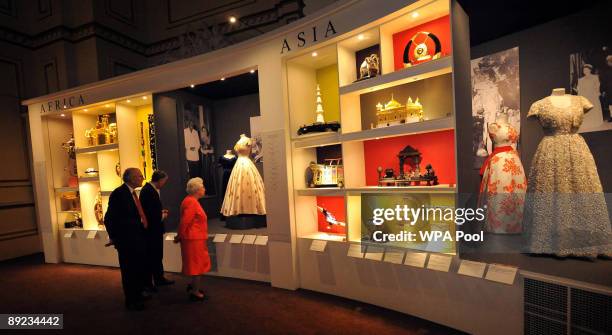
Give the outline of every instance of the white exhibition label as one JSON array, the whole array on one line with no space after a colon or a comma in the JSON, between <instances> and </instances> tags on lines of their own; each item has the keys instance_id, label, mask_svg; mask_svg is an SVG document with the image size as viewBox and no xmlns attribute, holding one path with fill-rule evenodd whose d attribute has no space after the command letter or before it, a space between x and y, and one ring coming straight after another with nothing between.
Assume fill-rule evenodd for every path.
<instances>
[{"instance_id":1,"label":"white exhibition label","mask_svg":"<svg viewBox=\"0 0 612 335\"><path fill-rule=\"evenodd\" d=\"M313 240L311 244L310 249L312 251L320 252L324 252L327 244L327 241L323 240Z\"/></svg>"},{"instance_id":2,"label":"white exhibition label","mask_svg":"<svg viewBox=\"0 0 612 335\"><path fill-rule=\"evenodd\" d=\"M221 243L225 242L226 238L227 238L227 234L215 234L214 239L213 237L213 242L216 243Z\"/></svg>"},{"instance_id":3,"label":"white exhibition label","mask_svg":"<svg viewBox=\"0 0 612 335\"><path fill-rule=\"evenodd\" d=\"M506 284L511 285L514 283L515 277L518 269L515 267L506 266L500 265L490 264L488 268L487 275L486 273L485 279Z\"/></svg>"},{"instance_id":4,"label":"white exhibition label","mask_svg":"<svg viewBox=\"0 0 612 335\"><path fill-rule=\"evenodd\" d=\"M404 258L405 252L391 251L386 251L385 254L384 258L384 262L386 262L396 264L402 264Z\"/></svg>"},{"instance_id":5,"label":"white exhibition label","mask_svg":"<svg viewBox=\"0 0 612 335\"><path fill-rule=\"evenodd\" d=\"M350 257L361 258L365 257L362 251L362 246L359 244L350 244L348 251L348 254L346 254Z\"/></svg>"},{"instance_id":6,"label":"white exhibition label","mask_svg":"<svg viewBox=\"0 0 612 335\"><path fill-rule=\"evenodd\" d=\"M404 264L407 265L415 267L424 268L427 256L427 253L413 252L407 252L405 257Z\"/></svg>"},{"instance_id":7,"label":"white exhibition label","mask_svg":"<svg viewBox=\"0 0 612 335\"><path fill-rule=\"evenodd\" d=\"M89 231L87 237L85 238L90 239L95 239L98 233L97 231Z\"/></svg>"},{"instance_id":8,"label":"white exhibition label","mask_svg":"<svg viewBox=\"0 0 612 335\"><path fill-rule=\"evenodd\" d=\"M372 246L368 246L367 249L365 256L366 259L377 261L382 261L384 255L384 251L385 251L384 247Z\"/></svg>"},{"instance_id":9,"label":"white exhibition label","mask_svg":"<svg viewBox=\"0 0 612 335\"><path fill-rule=\"evenodd\" d=\"M242 244L253 244L255 241L257 236L255 235L245 235L242 241Z\"/></svg>"},{"instance_id":10,"label":"white exhibition label","mask_svg":"<svg viewBox=\"0 0 612 335\"><path fill-rule=\"evenodd\" d=\"M268 236L258 235L256 239L254 244L256 245L265 246L267 245L269 237Z\"/></svg>"},{"instance_id":11,"label":"white exhibition label","mask_svg":"<svg viewBox=\"0 0 612 335\"><path fill-rule=\"evenodd\" d=\"M75 231L69 231L64 234L64 238L71 238L73 236L74 232Z\"/></svg>"},{"instance_id":12,"label":"white exhibition label","mask_svg":"<svg viewBox=\"0 0 612 335\"><path fill-rule=\"evenodd\" d=\"M458 272L458 274L474 277L478 278L482 278L484 274L486 267L486 263L472 261L466 260L462 260Z\"/></svg>"},{"instance_id":13,"label":"white exhibition label","mask_svg":"<svg viewBox=\"0 0 612 335\"><path fill-rule=\"evenodd\" d=\"M241 243L244 236L243 234L235 234L230 237L230 241L229 242L233 244L237 244Z\"/></svg>"},{"instance_id":14,"label":"white exhibition label","mask_svg":"<svg viewBox=\"0 0 612 335\"><path fill-rule=\"evenodd\" d=\"M452 257L450 256L434 254L431 254L427 265L427 269L444 272L448 272L452 261Z\"/></svg>"}]
</instances>

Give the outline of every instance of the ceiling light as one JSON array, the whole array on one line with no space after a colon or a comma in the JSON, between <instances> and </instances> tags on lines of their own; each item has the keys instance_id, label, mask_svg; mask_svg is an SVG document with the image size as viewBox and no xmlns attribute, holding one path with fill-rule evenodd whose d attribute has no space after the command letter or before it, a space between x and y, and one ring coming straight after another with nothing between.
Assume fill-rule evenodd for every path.
<instances>
[{"instance_id":1,"label":"ceiling light","mask_svg":"<svg viewBox=\"0 0 612 335\"><path fill-rule=\"evenodd\" d=\"M223 81L227 78L224 77L221 77L220 80Z\"/></svg>"},{"instance_id":2,"label":"ceiling light","mask_svg":"<svg viewBox=\"0 0 612 335\"><path fill-rule=\"evenodd\" d=\"M190 87L193 88L196 86L193 84L191 84Z\"/></svg>"},{"instance_id":3,"label":"ceiling light","mask_svg":"<svg viewBox=\"0 0 612 335\"><path fill-rule=\"evenodd\" d=\"M85 112L89 111L87 110L89 109L84 109Z\"/></svg>"},{"instance_id":4,"label":"ceiling light","mask_svg":"<svg viewBox=\"0 0 612 335\"><path fill-rule=\"evenodd\" d=\"M420 15L419 14L418 12L414 12L411 14L412 18L416 18Z\"/></svg>"},{"instance_id":5,"label":"ceiling light","mask_svg":"<svg viewBox=\"0 0 612 335\"><path fill-rule=\"evenodd\" d=\"M255 73L255 71L256 70L252 69L249 71L251 74Z\"/></svg>"},{"instance_id":6,"label":"ceiling light","mask_svg":"<svg viewBox=\"0 0 612 335\"><path fill-rule=\"evenodd\" d=\"M312 57L317 57L318 55L319 54L315 51L316 52L312 52L311 56L312 54Z\"/></svg>"},{"instance_id":7,"label":"ceiling light","mask_svg":"<svg viewBox=\"0 0 612 335\"><path fill-rule=\"evenodd\" d=\"M64 117L65 117L65 114L62 114L59 116Z\"/></svg>"},{"instance_id":8,"label":"ceiling light","mask_svg":"<svg viewBox=\"0 0 612 335\"><path fill-rule=\"evenodd\" d=\"M126 100L127 103L131 103L131 100L129 99Z\"/></svg>"},{"instance_id":9,"label":"ceiling light","mask_svg":"<svg viewBox=\"0 0 612 335\"><path fill-rule=\"evenodd\" d=\"M104 107L108 108L111 106L109 104L105 104Z\"/></svg>"},{"instance_id":10,"label":"ceiling light","mask_svg":"<svg viewBox=\"0 0 612 335\"><path fill-rule=\"evenodd\" d=\"M67 105L64 105L63 108L66 109L67 107Z\"/></svg>"},{"instance_id":11,"label":"ceiling light","mask_svg":"<svg viewBox=\"0 0 612 335\"><path fill-rule=\"evenodd\" d=\"M359 39L357 40L364 40L365 38L366 37L362 34L359 34L357 38Z\"/></svg>"},{"instance_id":12,"label":"ceiling light","mask_svg":"<svg viewBox=\"0 0 612 335\"><path fill-rule=\"evenodd\" d=\"M147 99L147 96L143 96L142 99L145 100Z\"/></svg>"},{"instance_id":13,"label":"ceiling light","mask_svg":"<svg viewBox=\"0 0 612 335\"><path fill-rule=\"evenodd\" d=\"M237 22L237 18L235 16L231 16L228 18L229 22L229 23L233 24Z\"/></svg>"}]
</instances>

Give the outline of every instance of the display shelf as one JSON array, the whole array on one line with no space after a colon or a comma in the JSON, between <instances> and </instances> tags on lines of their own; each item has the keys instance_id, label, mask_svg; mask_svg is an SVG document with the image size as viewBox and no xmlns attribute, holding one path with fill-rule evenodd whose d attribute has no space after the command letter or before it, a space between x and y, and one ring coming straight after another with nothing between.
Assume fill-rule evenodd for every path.
<instances>
[{"instance_id":1,"label":"display shelf","mask_svg":"<svg viewBox=\"0 0 612 335\"><path fill-rule=\"evenodd\" d=\"M354 83L339 88L340 95L353 94L360 94L372 92L395 86L396 86L445 74L452 72L452 57L445 57L431 61L407 68L386 74L381 75L370 79Z\"/></svg>"},{"instance_id":2,"label":"display shelf","mask_svg":"<svg viewBox=\"0 0 612 335\"><path fill-rule=\"evenodd\" d=\"M346 86L357 81L360 76L360 69L361 63L365 61L370 55L375 54L378 56L380 65L380 37L378 27L359 32L352 36L338 43L338 54L339 86ZM367 81L373 78L362 79L359 81Z\"/></svg>"},{"instance_id":3,"label":"display shelf","mask_svg":"<svg viewBox=\"0 0 612 335\"><path fill-rule=\"evenodd\" d=\"M300 236L298 238L317 240L333 241L338 242L345 242L347 237L343 234L335 234L320 232L317 232L313 233L307 234Z\"/></svg>"},{"instance_id":4,"label":"display shelf","mask_svg":"<svg viewBox=\"0 0 612 335\"><path fill-rule=\"evenodd\" d=\"M325 146L329 145L338 144L341 142L340 138L340 134L336 132L324 132L326 133L307 134L299 137L293 138L295 148L308 148L320 146Z\"/></svg>"},{"instance_id":5,"label":"display shelf","mask_svg":"<svg viewBox=\"0 0 612 335\"><path fill-rule=\"evenodd\" d=\"M98 182L99 180L99 176L94 176L90 177L79 177L78 179L80 183L83 182Z\"/></svg>"},{"instance_id":6,"label":"display shelf","mask_svg":"<svg viewBox=\"0 0 612 335\"><path fill-rule=\"evenodd\" d=\"M56 213L61 214L72 214L81 213L81 211L79 210L69 210L65 211L59 211Z\"/></svg>"},{"instance_id":7,"label":"display shelf","mask_svg":"<svg viewBox=\"0 0 612 335\"><path fill-rule=\"evenodd\" d=\"M75 192L79 191L79 188L77 187L57 187L56 189L55 187L55 192L60 193Z\"/></svg>"},{"instance_id":8,"label":"display shelf","mask_svg":"<svg viewBox=\"0 0 612 335\"><path fill-rule=\"evenodd\" d=\"M298 196L343 196L345 193L345 189L336 187L324 187L320 188L313 188L299 189L295 191Z\"/></svg>"},{"instance_id":9,"label":"display shelf","mask_svg":"<svg viewBox=\"0 0 612 335\"><path fill-rule=\"evenodd\" d=\"M76 148L75 150L76 154L80 154L95 153L102 151L118 150L119 148L119 144L117 143L110 143L112 144L107 144L88 147Z\"/></svg>"},{"instance_id":10,"label":"display shelf","mask_svg":"<svg viewBox=\"0 0 612 335\"><path fill-rule=\"evenodd\" d=\"M352 187L343 190L348 194L384 194L407 193L456 193L456 186L449 184L438 184L440 185L430 186L421 185L417 186L374 186Z\"/></svg>"},{"instance_id":11,"label":"display shelf","mask_svg":"<svg viewBox=\"0 0 612 335\"><path fill-rule=\"evenodd\" d=\"M361 141L391 137L408 135L454 129L454 117L447 117L438 119L428 120L420 122L408 123L386 127L376 128L344 134L341 135L340 140L342 142Z\"/></svg>"}]
</instances>

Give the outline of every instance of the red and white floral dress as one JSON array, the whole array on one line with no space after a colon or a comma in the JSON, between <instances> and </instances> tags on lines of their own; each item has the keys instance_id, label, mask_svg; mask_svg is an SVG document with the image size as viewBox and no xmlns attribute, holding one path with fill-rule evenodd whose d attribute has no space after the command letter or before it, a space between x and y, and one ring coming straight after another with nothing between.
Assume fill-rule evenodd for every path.
<instances>
[{"instance_id":1,"label":"red and white floral dress","mask_svg":"<svg viewBox=\"0 0 612 335\"><path fill-rule=\"evenodd\" d=\"M482 178L480 189L479 206L483 208L486 204L486 216L485 231L490 233L509 234L516 234L522 232L523 209L527 184L525 173L518 153L515 148L518 138L518 131L508 124L502 123L491 123L488 128L490 137L494 145L493 151L486 160L480 171Z\"/></svg>"}]
</instances>

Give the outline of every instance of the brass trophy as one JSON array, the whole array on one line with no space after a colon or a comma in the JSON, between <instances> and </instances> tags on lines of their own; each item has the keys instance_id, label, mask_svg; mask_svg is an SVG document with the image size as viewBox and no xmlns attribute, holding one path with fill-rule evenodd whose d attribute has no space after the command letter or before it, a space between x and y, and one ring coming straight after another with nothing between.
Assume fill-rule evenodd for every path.
<instances>
[{"instance_id":1,"label":"brass trophy","mask_svg":"<svg viewBox=\"0 0 612 335\"><path fill-rule=\"evenodd\" d=\"M110 116L107 114L99 116L96 122L96 127L85 130L85 136L87 139L88 146L92 146L108 144L116 143L118 139L117 136L117 123L109 123Z\"/></svg>"}]
</instances>

